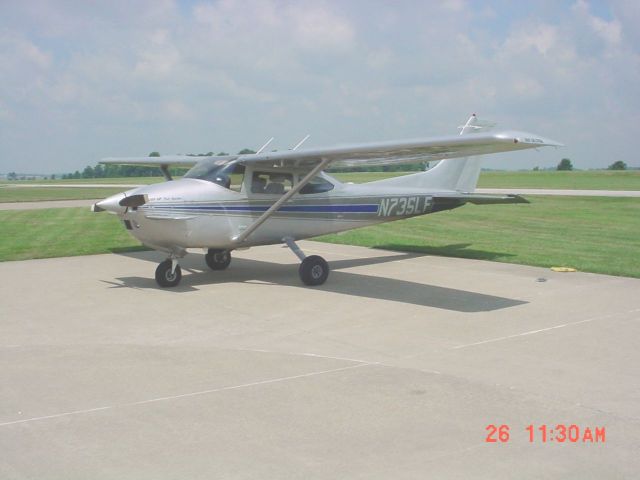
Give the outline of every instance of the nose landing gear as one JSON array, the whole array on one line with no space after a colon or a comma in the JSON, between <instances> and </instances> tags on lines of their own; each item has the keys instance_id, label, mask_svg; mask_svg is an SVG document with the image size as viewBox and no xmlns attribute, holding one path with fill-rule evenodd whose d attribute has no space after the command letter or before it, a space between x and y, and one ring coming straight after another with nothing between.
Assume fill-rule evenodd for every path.
<instances>
[{"instance_id":1,"label":"nose landing gear","mask_svg":"<svg viewBox=\"0 0 640 480\"><path fill-rule=\"evenodd\" d=\"M206 264L213 270L225 270L229 265L231 261L231 252L228 250L213 249L209 249L205 257Z\"/></svg>"}]
</instances>

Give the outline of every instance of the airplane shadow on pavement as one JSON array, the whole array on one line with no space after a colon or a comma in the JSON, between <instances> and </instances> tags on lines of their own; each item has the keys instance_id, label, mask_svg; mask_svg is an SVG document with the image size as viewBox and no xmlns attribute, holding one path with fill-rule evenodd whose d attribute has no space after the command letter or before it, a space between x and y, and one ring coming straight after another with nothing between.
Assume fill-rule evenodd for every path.
<instances>
[{"instance_id":1,"label":"airplane shadow on pavement","mask_svg":"<svg viewBox=\"0 0 640 480\"><path fill-rule=\"evenodd\" d=\"M469 248L473 244L469 243L458 243L438 246L420 245L394 244L387 244L377 245L371 248L376 249L409 252L414 254L431 255L482 260L495 260L499 258L507 258L515 255L509 253L488 251Z\"/></svg>"},{"instance_id":2,"label":"airplane shadow on pavement","mask_svg":"<svg viewBox=\"0 0 640 480\"><path fill-rule=\"evenodd\" d=\"M462 312L482 312L498 310L528 303L520 300L468 291L391 278L380 277L361 273L342 271L346 269L417 258L423 255L404 253L394 255L330 261L331 273L326 284L316 287L309 287L302 284L298 276L298 264L292 260L292 264L283 264L264 261L234 258L228 271L211 271L205 265L203 255L191 254L180 260L183 276L180 285L174 288L164 290L157 285L154 278L154 269L150 269L148 277L124 277L116 278L120 282L104 281L118 288L158 289L171 293L182 293L196 291L198 286L219 283L242 283L279 285L317 290L345 295L385 300ZM156 251L119 253L121 255L157 263L164 257Z\"/></svg>"}]
</instances>

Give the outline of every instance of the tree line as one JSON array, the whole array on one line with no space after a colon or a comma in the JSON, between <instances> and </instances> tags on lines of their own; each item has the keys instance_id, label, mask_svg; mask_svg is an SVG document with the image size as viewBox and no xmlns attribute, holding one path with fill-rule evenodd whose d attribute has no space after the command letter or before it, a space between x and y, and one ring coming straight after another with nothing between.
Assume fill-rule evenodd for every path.
<instances>
[{"instance_id":1,"label":"tree line","mask_svg":"<svg viewBox=\"0 0 640 480\"><path fill-rule=\"evenodd\" d=\"M568 158L561 159L556 168L557 171L570 171L574 169L572 161ZM627 164L624 162L619 160L614 162L607 167L607 170L627 170Z\"/></svg>"}]
</instances>

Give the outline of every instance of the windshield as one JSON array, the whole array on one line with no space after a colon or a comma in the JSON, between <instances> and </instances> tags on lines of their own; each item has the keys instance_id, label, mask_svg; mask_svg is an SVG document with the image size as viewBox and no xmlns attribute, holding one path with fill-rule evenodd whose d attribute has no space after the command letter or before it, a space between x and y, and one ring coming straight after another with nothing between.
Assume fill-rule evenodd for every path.
<instances>
[{"instance_id":1,"label":"windshield","mask_svg":"<svg viewBox=\"0 0 640 480\"><path fill-rule=\"evenodd\" d=\"M231 163L221 160L211 160L213 161L199 163L193 167L185 174L183 178L191 178L209 181L233 190L240 191L244 173L244 166L237 163Z\"/></svg>"}]
</instances>

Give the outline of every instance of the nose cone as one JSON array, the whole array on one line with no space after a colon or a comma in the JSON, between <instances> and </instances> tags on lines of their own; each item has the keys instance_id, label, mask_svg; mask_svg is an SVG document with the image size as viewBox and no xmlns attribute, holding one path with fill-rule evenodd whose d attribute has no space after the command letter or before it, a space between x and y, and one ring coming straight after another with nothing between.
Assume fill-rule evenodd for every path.
<instances>
[{"instance_id":1,"label":"nose cone","mask_svg":"<svg viewBox=\"0 0 640 480\"><path fill-rule=\"evenodd\" d=\"M120 193L109 197L105 199L95 203L91 208L92 211L95 212L107 211L111 213L118 214L124 214L127 207L120 205L120 201L126 197L125 193Z\"/></svg>"}]
</instances>

